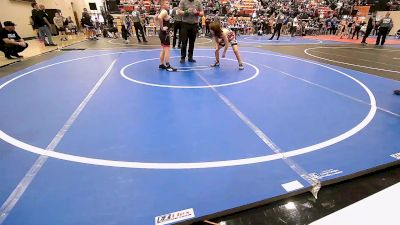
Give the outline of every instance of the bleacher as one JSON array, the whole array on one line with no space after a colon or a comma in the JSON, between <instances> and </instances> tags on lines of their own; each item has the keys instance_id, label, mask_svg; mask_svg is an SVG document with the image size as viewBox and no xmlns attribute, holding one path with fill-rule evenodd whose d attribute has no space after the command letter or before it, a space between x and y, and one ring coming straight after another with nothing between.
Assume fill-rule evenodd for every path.
<instances>
[{"instance_id":1,"label":"bleacher","mask_svg":"<svg viewBox=\"0 0 400 225\"><path fill-rule=\"evenodd\" d=\"M251 15L254 11L254 4L253 0L242 0L242 4L237 3L236 5L235 3L235 7L239 9L238 15ZM131 4L135 1L127 0L121 0L120 3L121 4L119 8L122 9L122 8L128 11L132 11L133 9L133 4ZM147 11L151 11L151 1L149 0L144 0L143 3L143 4L146 8ZM229 3L231 1L229 0L221 0L219 1L223 4ZM171 3L175 4L177 5L179 1L172 1Z\"/></svg>"},{"instance_id":2,"label":"bleacher","mask_svg":"<svg viewBox=\"0 0 400 225\"><path fill-rule=\"evenodd\" d=\"M144 6L145 6L147 11L150 11L151 5L151 1L149 0L144 0Z\"/></svg>"},{"instance_id":3,"label":"bleacher","mask_svg":"<svg viewBox=\"0 0 400 225\"><path fill-rule=\"evenodd\" d=\"M133 9L134 8L131 0L121 0L120 2L121 6L120 4L120 9L122 9L122 8L128 11L132 11ZM149 0L144 0L143 3L143 4L146 8L147 11L150 11L151 7L151 1Z\"/></svg>"},{"instance_id":4,"label":"bleacher","mask_svg":"<svg viewBox=\"0 0 400 225\"><path fill-rule=\"evenodd\" d=\"M239 9L239 14L242 15L250 15L254 12L255 8L254 9L254 4L253 0L242 0L242 4L235 4L235 7ZM223 4L228 3L231 1L229 0L221 0L222 5Z\"/></svg>"}]
</instances>

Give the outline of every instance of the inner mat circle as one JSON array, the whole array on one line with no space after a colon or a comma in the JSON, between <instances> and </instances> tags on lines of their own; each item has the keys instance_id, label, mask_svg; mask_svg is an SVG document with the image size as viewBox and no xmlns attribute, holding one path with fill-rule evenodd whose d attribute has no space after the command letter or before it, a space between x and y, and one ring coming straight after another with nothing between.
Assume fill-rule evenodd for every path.
<instances>
[{"instance_id":1,"label":"inner mat circle","mask_svg":"<svg viewBox=\"0 0 400 225\"><path fill-rule=\"evenodd\" d=\"M247 67L243 70L238 70L237 60L229 58L220 58L220 67L210 68L209 66L213 61L214 57L206 56L196 56L197 60L199 58L211 59L209 60L199 60L194 64L185 64L182 67L177 60L170 61L175 65L178 70L177 72L169 72L155 68L159 71L154 73L154 70L150 70L144 69L158 65L153 62L160 59L158 58L151 58L138 61L129 64L123 67L120 71L121 76L127 80L135 83L149 86L165 88L195 89L204 88L212 88L236 85L250 81L256 78L259 74L259 69L251 63L243 62ZM200 75L207 79L210 85L203 85L205 84L198 75ZM175 56L170 59L177 59L181 57ZM197 84L193 84L193 80L195 78Z\"/></svg>"},{"instance_id":2,"label":"inner mat circle","mask_svg":"<svg viewBox=\"0 0 400 225\"><path fill-rule=\"evenodd\" d=\"M112 39L107 42L114 45L129 46L134 46L151 47L159 47L160 45L161 44L156 44L138 43L131 43L115 42L115 39ZM204 38L198 38L195 44L198 45L202 45L212 43L212 39ZM157 41L159 41L158 37L157 36ZM204 41L199 41L201 40L206 40Z\"/></svg>"}]
</instances>

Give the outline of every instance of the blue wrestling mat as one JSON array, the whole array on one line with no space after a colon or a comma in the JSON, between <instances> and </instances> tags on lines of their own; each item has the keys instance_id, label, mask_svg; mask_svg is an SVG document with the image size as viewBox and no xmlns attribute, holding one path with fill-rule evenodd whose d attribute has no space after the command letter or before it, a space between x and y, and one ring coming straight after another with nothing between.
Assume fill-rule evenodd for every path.
<instances>
[{"instance_id":1,"label":"blue wrestling mat","mask_svg":"<svg viewBox=\"0 0 400 225\"><path fill-rule=\"evenodd\" d=\"M65 225L80 224L157 225L197 219L306 191L316 194L320 185L348 178L372 169L400 162L400 97L389 94L400 87L399 82L339 67L253 48L240 48L246 69L240 72L233 53L229 52L219 68L208 67L213 61L213 49L199 49L195 51L196 64L179 64L179 50L172 51L172 65L178 67L179 72L169 73L158 69L159 50L109 51L70 52L0 79L0 183L0 225ZM299 39L312 42L317 40Z\"/></svg>"}]
</instances>

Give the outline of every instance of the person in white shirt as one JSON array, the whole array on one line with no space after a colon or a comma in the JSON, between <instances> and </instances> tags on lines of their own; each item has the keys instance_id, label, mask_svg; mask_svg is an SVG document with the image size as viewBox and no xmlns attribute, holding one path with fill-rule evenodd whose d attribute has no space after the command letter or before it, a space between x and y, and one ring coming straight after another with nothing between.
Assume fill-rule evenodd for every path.
<instances>
[{"instance_id":1,"label":"person in white shirt","mask_svg":"<svg viewBox=\"0 0 400 225\"><path fill-rule=\"evenodd\" d=\"M296 32L297 32L297 28L299 24L299 22L297 16L293 19L293 20L291 28L291 36L294 37Z\"/></svg>"},{"instance_id":2,"label":"person in white shirt","mask_svg":"<svg viewBox=\"0 0 400 225\"><path fill-rule=\"evenodd\" d=\"M64 18L59 14L61 13L57 12L56 11L55 16L53 19L53 23L54 23L56 27L58 32L59 32L61 39L59 40L63 41L67 41L65 29L64 22Z\"/></svg>"}]
</instances>

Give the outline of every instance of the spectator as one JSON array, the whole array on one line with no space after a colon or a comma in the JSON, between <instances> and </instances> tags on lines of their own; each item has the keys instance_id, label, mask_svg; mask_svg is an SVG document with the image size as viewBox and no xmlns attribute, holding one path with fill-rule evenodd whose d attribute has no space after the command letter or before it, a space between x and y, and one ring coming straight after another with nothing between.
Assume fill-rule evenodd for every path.
<instances>
[{"instance_id":1,"label":"spectator","mask_svg":"<svg viewBox=\"0 0 400 225\"><path fill-rule=\"evenodd\" d=\"M291 26L291 36L294 37L296 32L297 32L297 27L299 26L299 22L297 16L293 19Z\"/></svg>"},{"instance_id":2,"label":"spectator","mask_svg":"<svg viewBox=\"0 0 400 225\"><path fill-rule=\"evenodd\" d=\"M115 27L114 26L114 17L109 13L107 13L106 19L108 27L111 28Z\"/></svg>"},{"instance_id":3,"label":"spectator","mask_svg":"<svg viewBox=\"0 0 400 225\"><path fill-rule=\"evenodd\" d=\"M272 36L269 40L272 40L276 33L278 33L277 38L277 40L279 40L280 34L284 20L285 20L285 16L281 13L280 12L276 19L275 27L274 28L274 32Z\"/></svg>"},{"instance_id":4,"label":"spectator","mask_svg":"<svg viewBox=\"0 0 400 225\"><path fill-rule=\"evenodd\" d=\"M68 30L72 33L77 34L77 31L76 26L73 21L71 17L70 16L65 20L64 25L67 26Z\"/></svg>"},{"instance_id":5,"label":"spectator","mask_svg":"<svg viewBox=\"0 0 400 225\"><path fill-rule=\"evenodd\" d=\"M106 37L117 38L118 29L114 26L114 17L110 14L108 13L106 17L107 26L103 26L103 36Z\"/></svg>"},{"instance_id":6,"label":"spectator","mask_svg":"<svg viewBox=\"0 0 400 225\"><path fill-rule=\"evenodd\" d=\"M372 34L373 36L378 34L379 30L379 22L375 20L374 23L374 28Z\"/></svg>"},{"instance_id":7,"label":"spectator","mask_svg":"<svg viewBox=\"0 0 400 225\"><path fill-rule=\"evenodd\" d=\"M9 21L5 21L4 23L4 27L0 32L0 50L4 52L6 58L9 59L13 59L12 56L18 58L20 58L23 57L18 54L19 53L25 50L28 46L28 45L18 34L15 30L15 25L13 22Z\"/></svg>"},{"instance_id":8,"label":"spectator","mask_svg":"<svg viewBox=\"0 0 400 225\"><path fill-rule=\"evenodd\" d=\"M31 25L33 30L34 30L36 35L39 40L40 40L38 28L37 24L35 24L34 19L32 15L32 13L29 19L30 19L30 25ZM36 3L32 3L31 5L33 9L34 11L35 9L35 7Z\"/></svg>"},{"instance_id":9,"label":"spectator","mask_svg":"<svg viewBox=\"0 0 400 225\"><path fill-rule=\"evenodd\" d=\"M348 35L348 38L350 38L350 36L353 32L353 27L355 23L352 18L350 20L349 18L348 25L348 33L347 31Z\"/></svg>"},{"instance_id":10,"label":"spectator","mask_svg":"<svg viewBox=\"0 0 400 225\"><path fill-rule=\"evenodd\" d=\"M125 44L129 44L129 42L128 38L131 37L131 15L129 15L123 8L121 11L121 19L122 27L121 29L122 37L124 40Z\"/></svg>"},{"instance_id":11,"label":"spectator","mask_svg":"<svg viewBox=\"0 0 400 225\"><path fill-rule=\"evenodd\" d=\"M67 39L65 31L64 22L64 18L59 14L61 13L57 12L56 11L55 16L53 19L53 22L55 25L57 29L57 30L61 36L61 41L67 41Z\"/></svg>"},{"instance_id":12,"label":"spectator","mask_svg":"<svg viewBox=\"0 0 400 225\"><path fill-rule=\"evenodd\" d=\"M206 31L206 17L204 14L201 18L201 23L202 33L205 37Z\"/></svg>"},{"instance_id":13,"label":"spectator","mask_svg":"<svg viewBox=\"0 0 400 225\"><path fill-rule=\"evenodd\" d=\"M346 20L342 20L342 23L341 21L339 28L340 26L339 30L340 29L339 33L340 39L343 39L344 36L346 36L346 27L348 28L347 31L350 32L351 32L351 26L348 25L353 23L352 22L352 21L347 22Z\"/></svg>"},{"instance_id":14,"label":"spectator","mask_svg":"<svg viewBox=\"0 0 400 225\"><path fill-rule=\"evenodd\" d=\"M178 49L182 48L181 47L181 42L182 44L181 38L180 31L181 33L182 20L182 16L178 14L178 7L174 7L172 11L171 15L174 21L173 42L173 48L176 48L177 36L178 34Z\"/></svg>"},{"instance_id":15,"label":"spectator","mask_svg":"<svg viewBox=\"0 0 400 225\"><path fill-rule=\"evenodd\" d=\"M357 41L359 38L359 34L361 27L361 25L359 21L356 21L354 25L355 27L354 26L354 31L351 39L354 39L354 36L357 35Z\"/></svg>"},{"instance_id":16,"label":"spectator","mask_svg":"<svg viewBox=\"0 0 400 225\"><path fill-rule=\"evenodd\" d=\"M32 12L32 16L34 23L38 28L40 40L44 42L46 47L47 46L56 46L53 41L52 39L52 35L50 29L51 26L48 17L47 13L45 12L45 8L43 4L39 6L35 3L32 4L33 9ZM47 37L47 40L44 38Z\"/></svg>"},{"instance_id":17,"label":"spectator","mask_svg":"<svg viewBox=\"0 0 400 225\"><path fill-rule=\"evenodd\" d=\"M210 29L211 20L209 16L207 16L206 19L205 23L206 25L206 35L211 36Z\"/></svg>"},{"instance_id":18,"label":"spectator","mask_svg":"<svg viewBox=\"0 0 400 225\"><path fill-rule=\"evenodd\" d=\"M94 25L90 15L89 14L86 8L84 8L82 13L81 24L85 29L86 38L89 39L94 40L98 40L96 36L96 33Z\"/></svg>"}]
</instances>

